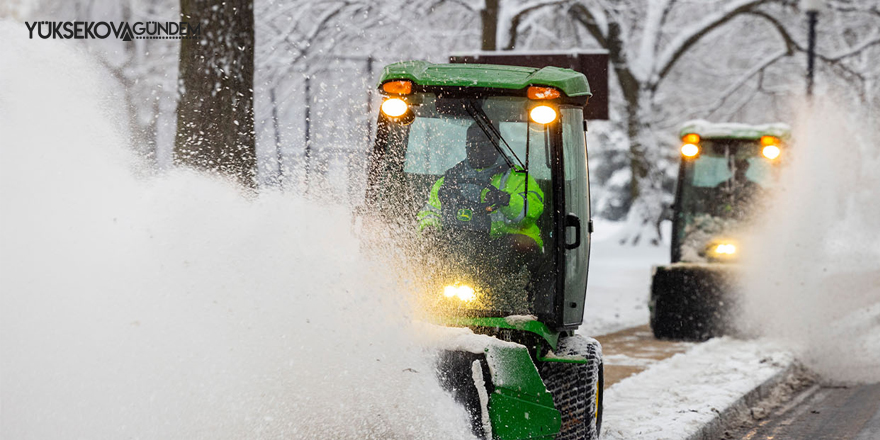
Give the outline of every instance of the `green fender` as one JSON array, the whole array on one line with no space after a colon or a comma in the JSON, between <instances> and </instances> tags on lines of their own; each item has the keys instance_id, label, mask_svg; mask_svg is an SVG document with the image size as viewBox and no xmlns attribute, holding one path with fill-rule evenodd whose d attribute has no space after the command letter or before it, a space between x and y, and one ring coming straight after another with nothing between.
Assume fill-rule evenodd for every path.
<instances>
[{"instance_id":1,"label":"green fender","mask_svg":"<svg viewBox=\"0 0 880 440\"><path fill-rule=\"evenodd\" d=\"M494 440L533 439L553 439L561 431L561 416L539 373L528 347L518 344L498 344L485 347L485 357L492 383L488 400L488 413ZM447 317L441 319L438 323L449 326L475 328L500 328L517 330L535 334L554 351L557 347L561 333L552 330L539 320L522 317ZM586 363L586 359L562 358L543 358L536 354L537 361Z\"/></svg>"},{"instance_id":2,"label":"green fender","mask_svg":"<svg viewBox=\"0 0 880 440\"><path fill-rule=\"evenodd\" d=\"M555 408L552 396L547 390L526 347L491 346L486 349L486 359L494 389L489 396L489 415L494 439L505 440L543 438L552 439L561 430L561 417L559 411Z\"/></svg>"}]
</instances>

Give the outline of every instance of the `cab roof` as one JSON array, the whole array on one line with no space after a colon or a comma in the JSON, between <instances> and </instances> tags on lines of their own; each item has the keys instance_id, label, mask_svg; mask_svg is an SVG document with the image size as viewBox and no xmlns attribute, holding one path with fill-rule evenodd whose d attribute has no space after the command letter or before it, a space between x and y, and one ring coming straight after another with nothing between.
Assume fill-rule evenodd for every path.
<instances>
[{"instance_id":1,"label":"cab roof","mask_svg":"<svg viewBox=\"0 0 880 440\"><path fill-rule=\"evenodd\" d=\"M435 64L424 61L405 61L388 65L383 69L379 82L379 88L384 83L391 80L409 79L415 84L423 86L442 86L509 89L518 90L534 85L555 87L569 97L588 97L592 96L586 77L582 74L569 69L554 67L537 68L486 64Z\"/></svg>"},{"instance_id":2,"label":"cab roof","mask_svg":"<svg viewBox=\"0 0 880 440\"><path fill-rule=\"evenodd\" d=\"M754 125L738 123L714 123L704 120L691 120L683 124L679 133L680 137L684 136L691 133L697 134L703 139L729 139L758 140L763 136L767 135L776 137L784 140L790 138L791 134L791 129L789 125L784 123L774 123Z\"/></svg>"}]
</instances>

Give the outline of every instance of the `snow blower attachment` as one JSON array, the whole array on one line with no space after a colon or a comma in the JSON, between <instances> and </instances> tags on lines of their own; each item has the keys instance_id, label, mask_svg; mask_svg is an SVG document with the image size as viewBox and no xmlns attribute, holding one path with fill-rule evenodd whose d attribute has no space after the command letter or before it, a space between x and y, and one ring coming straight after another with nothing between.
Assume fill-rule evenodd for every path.
<instances>
[{"instance_id":1,"label":"snow blower attachment","mask_svg":"<svg viewBox=\"0 0 880 440\"><path fill-rule=\"evenodd\" d=\"M744 252L741 241L764 206L768 195L778 178L780 166L787 159L785 142L790 136L790 128L785 124L750 125L727 123L716 124L703 121L690 121L681 128L681 162L673 210L673 227L670 265L655 267L652 281L650 305L652 331L657 338L670 339L702 340L732 332L731 319L737 311L738 297L736 293L739 267L737 263Z\"/></svg>"},{"instance_id":2,"label":"snow blower attachment","mask_svg":"<svg viewBox=\"0 0 880 440\"><path fill-rule=\"evenodd\" d=\"M363 223L380 229L386 243L391 241L393 252L404 253L414 275L406 281L416 289L433 333L439 334L437 370L440 383L469 411L474 434L483 439L595 439L601 426L602 380L601 348L596 341L573 333L583 320L591 229L583 108L591 94L583 74L554 67L536 68L489 65L435 64L415 61L391 64L383 70L379 88L384 97L380 110L375 146L371 156L365 207L358 211L367 217Z\"/></svg>"}]
</instances>

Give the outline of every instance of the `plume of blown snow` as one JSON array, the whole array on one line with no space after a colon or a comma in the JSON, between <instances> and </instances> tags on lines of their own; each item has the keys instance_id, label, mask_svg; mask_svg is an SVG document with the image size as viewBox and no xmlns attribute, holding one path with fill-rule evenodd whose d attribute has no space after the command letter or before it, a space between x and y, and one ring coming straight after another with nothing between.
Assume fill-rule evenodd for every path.
<instances>
[{"instance_id":1,"label":"plume of blown snow","mask_svg":"<svg viewBox=\"0 0 880 440\"><path fill-rule=\"evenodd\" d=\"M0 163L0 437L20 439L71 438L233 439L248 438L322 439L471 438L462 410L437 386L430 355L411 339L411 318L400 291L383 270L358 256L358 242L349 234L349 214L340 208L320 207L282 193L267 193L248 198L223 179L179 169L151 178L136 177L137 160L127 154L122 101L110 93L95 63L71 43L22 39L23 25L0 21Z\"/></svg>"},{"instance_id":2,"label":"plume of blown snow","mask_svg":"<svg viewBox=\"0 0 880 440\"><path fill-rule=\"evenodd\" d=\"M880 221L880 172L880 153L872 136L873 121L849 107L819 100L812 107L805 105L794 127L793 146L784 153L792 156L783 174L781 188L776 192L771 209L758 232L748 246L754 250L746 263L747 273L743 320L746 327L765 335L790 341L805 364L832 381L880 381Z\"/></svg>"}]
</instances>

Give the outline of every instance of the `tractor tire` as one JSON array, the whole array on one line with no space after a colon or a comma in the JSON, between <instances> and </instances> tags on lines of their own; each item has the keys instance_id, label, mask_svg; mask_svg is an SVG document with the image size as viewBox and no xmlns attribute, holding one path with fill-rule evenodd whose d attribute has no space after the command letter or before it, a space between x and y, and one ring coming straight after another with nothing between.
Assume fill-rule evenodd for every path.
<instances>
[{"instance_id":1,"label":"tractor tire","mask_svg":"<svg viewBox=\"0 0 880 440\"><path fill-rule=\"evenodd\" d=\"M539 366L540 374L548 390L553 397L554 403L561 416L561 429L555 440L598 440L601 427L603 385L604 379L601 346L596 340L578 335L561 337L555 355L560 356L584 356L589 362L585 364L542 361Z\"/></svg>"}]
</instances>

